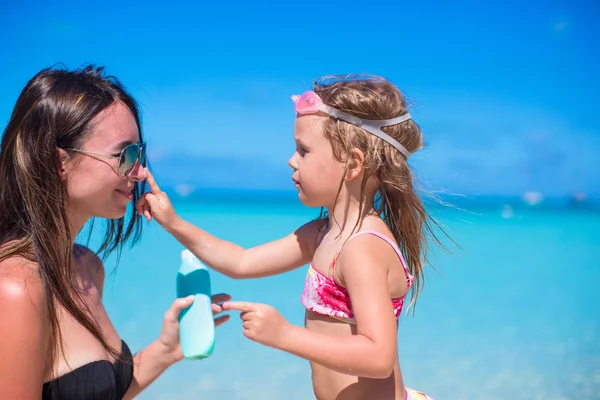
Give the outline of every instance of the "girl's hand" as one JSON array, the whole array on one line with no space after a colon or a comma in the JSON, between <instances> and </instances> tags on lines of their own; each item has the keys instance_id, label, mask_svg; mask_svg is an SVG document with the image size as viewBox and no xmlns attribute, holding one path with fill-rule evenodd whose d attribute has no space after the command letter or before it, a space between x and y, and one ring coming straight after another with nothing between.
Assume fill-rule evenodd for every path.
<instances>
[{"instance_id":1,"label":"girl's hand","mask_svg":"<svg viewBox=\"0 0 600 400\"><path fill-rule=\"evenodd\" d=\"M165 349L168 354L172 355L175 361L179 361L183 359L183 355L180 344L179 337L179 325L178 318L181 311L191 305L193 301L193 296L187 296L189 297L176 299L165 315L162 330L160 335L158 341ZM219 303L230 300L231 296L227 294L212 295L212 307L213 315L219 315L223 310ZM229 319L229 315L223 315L215 318L215 326L219 326Z\"/></svg>"},{"instance_id":2,"label":"girl's hand","mask_svg":"<svg viewBox=\"0 0 600 400\"><path fill-rule=\"evenodd\" d=\"M176 219L177 215L166 193L162 191L156 182L153 176L147 168L145 168L146 178L150 191L143 194L138 201L136 205L136 210L139 215L144 215L149 222L154 218L159 224L165 228L171 226Z\"/></svg>"},{"instance_id":3,"label":"girl's hand","mask_svg":"<svg viewBox=\"0 0 600 400\"><path fill-rule=\"evenodd\" d=\"M241 302L228 302L223 303L223 310L236 310L241 311L240 318L242 319L243 333L249 339L267 346L277 348L279 344L284 337L289 331L292 325L287 322L276 309L268 305L255 303Z\"/></svg>"}]
</instances>

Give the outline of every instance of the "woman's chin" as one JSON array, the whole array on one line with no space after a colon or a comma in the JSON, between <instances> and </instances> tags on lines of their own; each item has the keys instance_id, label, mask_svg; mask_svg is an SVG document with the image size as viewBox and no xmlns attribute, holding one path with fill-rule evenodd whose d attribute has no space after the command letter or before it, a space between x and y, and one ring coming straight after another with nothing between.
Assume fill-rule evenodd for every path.
<instances>
[{"instance_id":1,"label":"woman's chin","mask_svg":"<svg viewBox=\"0 0 600 400\"><path fill-rule=\"evenodd\" d=\"M122 218L126 215L127 211L127 207L126 206L124 207L115 207L114 210L111 210L107 212L104 212L103 215L99 215L100 219L101 218L116 220Z\"/></svg>"}]
</instances>

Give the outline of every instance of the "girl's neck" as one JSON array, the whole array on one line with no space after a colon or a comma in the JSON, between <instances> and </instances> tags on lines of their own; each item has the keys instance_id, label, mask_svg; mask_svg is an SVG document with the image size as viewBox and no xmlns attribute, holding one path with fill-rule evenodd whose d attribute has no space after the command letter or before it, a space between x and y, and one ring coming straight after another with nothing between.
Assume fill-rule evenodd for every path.
<instances>
[{"instance_id":1,"label":"girl's neck","mask_svg":"<svg viewBox=\"0 0 600 400\"><path fill-rule=\"evenodd\" d=\"M347 201L340 201L331 209L328 208L328 220L329 230L338 234L351 231L355 229L359 229L363 221L367 216L375 214L372 201L365 200L361 206L357 200L349 200Z\"/></svg>"}]
</instances>

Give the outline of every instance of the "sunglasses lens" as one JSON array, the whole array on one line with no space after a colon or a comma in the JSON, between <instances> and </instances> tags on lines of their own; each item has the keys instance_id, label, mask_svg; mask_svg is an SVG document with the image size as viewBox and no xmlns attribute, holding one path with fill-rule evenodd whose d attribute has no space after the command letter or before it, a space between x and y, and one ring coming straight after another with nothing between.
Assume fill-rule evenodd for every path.
<instances>
[{"instance_id":1,"label":"sunglasses lens","mask_svg":"<svg viewBox=\"0 0 600 400\"><path fill-rule=\"evenodd\" d=\"M135 143L124 148L121 154L119 165L119 174L122 176L127 176L132 170L137 162L139 150L139 146Z\"/></svg>"},{"instance_id":2,"label":"sunglasses lens","mask_svg":"<svg viewBox=\"0 0 600 400\"><path fill-rule=\"evenodd\" d=\"M139 151L139 162L144 168L146 165L146 148L145 143L143 143L139 145L140 150Z\"/></svg>"}]
</instances>

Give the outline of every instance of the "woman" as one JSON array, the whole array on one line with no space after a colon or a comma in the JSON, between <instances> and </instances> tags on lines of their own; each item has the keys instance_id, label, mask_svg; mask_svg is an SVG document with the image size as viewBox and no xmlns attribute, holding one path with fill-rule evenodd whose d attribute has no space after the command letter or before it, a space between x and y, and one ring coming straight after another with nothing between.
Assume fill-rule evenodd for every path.
<instances>
[{"instance_id":1,"label":"woman","mask_svg":"<svg viewBox=\"0 0 600 400\"><path fill-rule=\"evenodd\" d=\"M192 299L177 299L166 313L160 337L133 358L126 343L120 339L102 304L104 269L101 259L114 251L119 252L127 241L137 242L141 233L141 219L132 211L127 220L125 216L129 203L138 199L143 190L145 151L136 103L115 78L103 76L103 68L88 67L80 70L45 69L32 78L21 93L2 137L0 153L0 350L0 398L5 400L54 399L130 399L137 395L170 366L183 358L179 344L178 317L180 311L191 304ZM104 240L97 254L73 241L84 225L93 217L107 218L108 222ZM227 295L212 296L214 304L230 299ZM215 320L218 326L228 318L222 315ZM214 313L222 312L220 306L213 304Z\"/></svg>"}]
</instances>

